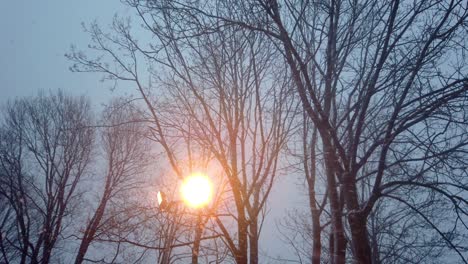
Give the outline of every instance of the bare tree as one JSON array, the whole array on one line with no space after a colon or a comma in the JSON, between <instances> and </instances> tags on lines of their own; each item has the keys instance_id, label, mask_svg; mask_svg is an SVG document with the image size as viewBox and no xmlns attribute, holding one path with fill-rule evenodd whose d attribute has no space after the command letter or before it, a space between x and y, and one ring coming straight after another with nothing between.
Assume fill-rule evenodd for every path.
<instances>
[{"instance_id":1,"label":"bare tree","mask_svg":"<svg viewBox=\"0 0 468 264\"><path fill-rule=\"evenodd\" d=\"M352 257L360 263L372 263L372 251L368 234L367 220L377 201L390 199L408 207L442 237L448 247L454 250L462 261L467 262L461 251L460 241L440 230L427 213L421 210L408 198L432 193L450 201L455 212L457 221L463 221L464 210L458 204L467 202L458 192L465 192L464 172L457 164L467 164L461 157L466 150L466 128L465 107L467 87L465 46L467 11L466 4L461 1L440 2L432 1L405 2L393 1L389 4L377 1L369 1L364 3L336 1L324 2L290 1L267 1L219 2L203 5L197 2L174 1L168 2L134 1L157 10L166 10L168 24L188 37L222 31L232 27L266 34L276 45L287 61L304 109L317 129L323 149L331 218L333 263L345 263L347 246L346 227L350 230L350 245ZM372 186L370 192L358 192L359 186L364 183L367 178ZM453 63L445 62L452 57Z\"/></svg>"},{"instance_id":2,"label":"bare tree","mask_svg":"<svg viewBox=\"0 0 468 264\"><path fill-rule=\"evenodd\" d=\"M105 228L109 226L109 222L114 215L106 213L109 204L113 202L115 198L124 195L128 195L131 190L139 188L146 182L142 175L148 162L149 147L144 145L148 141L145 136L146 126L137 111L123 99L114 99L112 102L104 111L101 123L101 141L104 157L107 167L102 190L99 189L100 199L93 214L82 231L83 233L77 255L75 259L75 263L83 263L87 250L98 234L105 232Z\"/></svg>"},{"instance_id":3,"label":"bare tree","mask_svg":"<svg viewBox=\"0 0 468 264\"><path fill-rule=\"evenodd\" d=\"M467 7L464 1L389 1L280 1L270 0L232 1L126 1L135 7L144 28L160 42L144 46L131 36L129 23L114 23L117 36L105 34L97 26L91 29L96 49L108 55L118 68L75 52L71 57L82 66L75 70L104 72L115 80L134 81L152 112L157 138L167 152L170 163L178 173L177 160L156 109L148 94L154 84L143 85L138 61L150 62L150 73L160 65L168 68L163 84L171 88L180 109L187 115L197 141L212 151L226 172L236 204L238 230L237 245L223 233L238 263L247 263L247 226L255 231L255 220L259 207L268 191L264 189L256 201L256 181L263 179L254 173L244 176L251 164L263 164L254 171L266 176L270 172L260 160L261 147L250 150L252 159L243 159L243 147L237 148L237 143L246 143L247 138L258 143L250 146L270 145L283 137L276 135L269 141L269 132L261 126L251 126L243 133L245 119L259 125L265 120L255 107L249 112L246 98L266 98L259 88L269 83L261 78L262 68L269 72L268 61L274 61L285 80L292 78L296 93L312 125L312 138L320 148L313 146L309 159L323 160L322 172L326 181L328 217L330 228L328 250L330 263L345 263L348 258L360 263L379 263L389 253L397 261L405 262L410 256L383 247L395 243L396 247L411 244L401 239L392 242L393 232L385 233L389 228L399 234L411 229L412 238L426 245L435 241L417 235L414 223L422 221L439 239L434 245L452 249L463 263L467 263L462 243L466 228L466 170L467 132L466 103L468 87L466 52ZM377 219L379 214L389 214L393 205L406 214L396 223L407 223L401 227L377 228L385 223ZM276 103L288 93L280 93L268 104L255 104L280 113L288 112ZM311 200L315 200L313 185L314 171L306 168ZM250 56L244 69L241 59L246 54ZM116 53L117 48L124 50L126 57ZM453 220L445 219L440 215L451 215ZM285 59L287 67L280 63L278 58ZM255 263L256 256L254 252L249 259ZM274 168L278 161L270 159ZM310 202L313 211L317 202ZM256 141L258 136L266 141ZM317 163L311 160L310 167Z\"/></svg>"},{"instance_id":4,"label":"bare tree","mask_svg":"<svg viewBox=\"0 0 468 264\"><path fill-rule=\"evenodd\" d=\"M216 161L229 185L230 195L222 199L232 199L235 210L231 210L229 203L223 206L228 211L211 213L225 241L237 263L258 263L258 242L266 202L278 169L278 160L291 127L297 104L293 97L289 97L290 80L283 70L275 67L284 64L284 60L273 57L271 44L259 35L244 33L235 29L196 38L192 43L186 43L185 32L172 28L168 15L145 5L134 5L144 25L144 29L160 41L158 45L140 43L131 35L129 22L115 21L113 25L116 35L105 34L94 24L89 30L95 43L94 48L110 59L111 64L105 61L90 59L78 51L68 56L77 63L73 69L77 71L93 71L105 73L110 79L134 82L148 107L153 123L154 139L165 149L170 164L178 177L183 178L185 169L180 167L180 161L190 157L190 151L183 154L179 139L188 137L197 150L208 150ZM230 232L224 225L233 221L237 224L235 232ZM150 83L145 85L140 76L148 74L152 77ZM156 94L168 100L163 104L153 99ZM140 69L143 62L149 63L148 73ZM157 82L163 90L159 91L153 85ZM162 66L164 70L155 70Z\"/></svg>"},{"instance_id":5,"label":"bare tree","mask_svg":"<svg viewBox=\"0 0 468 264\"><path fill-rule=\"evenodd\" d=\"M292 122L287 118L295 115L290 111L294 104L286 100L288 85L287 79L274 79L269 71L273 61L268 53L261 53L269 49L262 44L262 40L253 38L243 43L235 36L235 32L224 32L222 34L201 40L194 46L200 57L185 58L182 52L178 53L180 43L174 43L173 55L176 56L170 61L178 61L179 65L175 65L170 69L177 70L177 78L166 83L170 88L176 103L183 106L179 115L185 115L189 124L195 141L212 152L222 168L222 172L228 181L234 201L235 211L228 210L225 214L235 215L234 219L237 223L237 246L232 234L223 227L223 221L216 219L237 263L246 263L249 258L251 263L258 263L258 241L262 219L261 213L274 180L281 148L284 144ZM270 82L277 82L280 86L270 86ZM187 65L188 60L195 60L194 64ZM205 44L208 49L199 49ZM181 73L178 68L184 69Z\"/></svg>"},{"instance_id":6,"label":"bare tree","mask_svg":"<svg viewBox=\"0 0 468 264\"><path fill-rule=\"evenodd\" d=\"M2 201L7 201L7 206L2 207L2 235L1 244L3 253L3 261L7 262L32 263L48 263L52 261L53 250L71 219L72 214L81 193L77 192L77 186L86 171L90 161L93 142L93 131L87 127L91 124L90 109L88 101L83 97L74 98L59 92L48 95L42 94L36 97L15 100L4 109L2 118L0 159L2 176L0 186Z\"/></svg>"},{"instance_id":7,"label":"bare tree","mask_svg":"<svg viewBox=\"0 0 468 264\"><path fill-rule=\"evenodd\" d=\"M253 1L238 4L229 2L203 6L188 2L154 3L153 8L171 9L173 17L186 17L188 24L203 20L204 33L192 26L192 34L206 34L213 30L234 26L239 26L246 30L265 33L275 42L288 63L304 108L317 130L322 144L334 243L330 245L334 263L344 263L346 254L345 218L350 231L350 239L353 258L360 263L371 263L372 250L369 242L367 221L377 201L394 200L411 209L439 235L448 247L454 250L462 261L466 262L459 239L443 230L435 223L432 213L420 210L425 195L437 195L436 201L443 199L449 201L458 221L462 221L466 212L460 205L467 202L458 192L466 192L463 169L458 164L467 164L461 157L466 151L466 97L468 89L466 71L466 38L467 6L463 1L438 2L434 1L403 2L393 1L389 4L377 1L359 2ZM451 234L462 234L456 223L452 223ZM367 184L372 185L369 192L359 186ZM446 63L449 58L454 63ZM411 200L415 195L419 199Z\"/></svg>"}]
</instances>

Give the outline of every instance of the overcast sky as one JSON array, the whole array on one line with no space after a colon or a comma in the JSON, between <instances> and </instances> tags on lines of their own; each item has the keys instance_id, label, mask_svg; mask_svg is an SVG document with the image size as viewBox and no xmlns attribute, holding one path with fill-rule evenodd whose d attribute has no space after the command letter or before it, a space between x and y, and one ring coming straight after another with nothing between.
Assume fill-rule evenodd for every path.
<instances>
[{"instance_id":1,"label":"overcast sky","mask_svg":"<svg viewBox=\"0 0 468 264\"><path fill-rule=\"evenodd\" d=\"M0 0L0 58L1 102L17 96L34 95L40 90L54 90L60 88L78 94L85 94L93 98L93 103L97 104L105 101L112 94L108 88L111 84L99 82L100 76L96 74L83 74L71 73L67 68L71 65L64 56L70 49L71 44L85 48L89 39L88 35L82 30L81 22L89 23L96 19L100 23L106 25L111 22L113 15L117 12L125 14L129 12L118 0L85 0L75 1L53 0L16 0L12 1Z\"/></svg>"},{"instance_id":2,"label":"overcast sky","mask_svg":"<svg viewBox=\"0 0 468 264\"><path fill-rule=\"evenodd\" d=\"M89 37L83 30L81 23L87 24L95 20L103 26L110 24L115 13L126 16L131 15L133 11L126 7L117 0L81 0L77 1L55 0L0 0L0 80L1 88L0 104L19 96L34 96L41 90L50 90L62 89L78 95L84 94L89 96L95 106L106 102L113 94L109 88L112 84L98 81L103 77L98 74L82 73L71 73L68 68L71 64L64 56L70 49L72 43L80 49L85 49L89 41ZM272 256L292 257L285 245L279 238L276 229L275 221L279 220L287 207L293 205L301 206L297 203L300 196L294 185L297 181L291 175L289 179L284 179L276 185L270 197L270 212L262 232L261 244L261 252L266 252ZM129 93L119 88L117 93Z\"/></svg>"}]
</instances>

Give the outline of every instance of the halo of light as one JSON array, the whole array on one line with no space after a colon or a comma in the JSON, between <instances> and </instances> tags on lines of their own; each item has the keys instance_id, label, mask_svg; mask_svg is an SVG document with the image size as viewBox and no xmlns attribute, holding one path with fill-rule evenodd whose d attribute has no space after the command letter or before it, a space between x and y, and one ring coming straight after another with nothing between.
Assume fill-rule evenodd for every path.
<instances>
[{"instance_id":1,"label":"halo of light","mask_svg":"<svg viewBox=\"0 0 468 264\"><path fill-rule=\"evenodd\" d=\"M185 179L182 185L181 189L182 197L185 203L189 206L194 208L198 208L206 205L210 202L212 194L212 184L210 180L206 175L199 173L194 173Z\"/></svg>"}]
</instances>

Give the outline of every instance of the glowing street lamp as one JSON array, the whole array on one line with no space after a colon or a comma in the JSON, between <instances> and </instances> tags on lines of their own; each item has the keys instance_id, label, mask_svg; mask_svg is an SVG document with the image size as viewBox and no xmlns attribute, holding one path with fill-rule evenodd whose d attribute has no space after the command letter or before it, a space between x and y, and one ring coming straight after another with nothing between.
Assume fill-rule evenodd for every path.
<instances>
[{"instance_id":1,"label":"glowing street lamp","mask_svg":"<svg viewBox=\"0 0 468 264\"><path fill-rule=\"evenodd\" d=\"M182 201L189 207L196 209L203 207L210 203L212 198L213 190L213 186L210 179L206 175L199 173L192 174L183 181L181 188ZM174 203L180 203L181 201L168 201L166 194L162 191L158 191L157 195L157 199L159 207L162 210L170 209Z\"/></svg>"},{"instance_id":2,"label":"glowing street lamp","mask_svg":"<svg viewBox=\"0 0 468 264\"><path fill-rule=\"evenodd\" d=\"M198 208L206 206L211 200L212 196L212 185L210 179L206 175L199 173L195 173L186 178L183 183L181 189L183 200L187 205L193 208Z\"/></svg>"},{"instance_id":3,"label":"glowing street lamp","mask_svg":"<svg viewBox=\"0 0 468 264\"><path fill-rule=\"evenodd\" d=\"M210 179L206 175L199 173L195 173L186 178L183 183L181 189L182 196L184 201L186 205L193 208L198 209L207 205L211 201L212 195L212 185ZM198 258L201 238L203 231L202 219L201 215L201 211L198 211L197 222L194 244L192 250L192 264L198 264Z\"/></svg>"},{"instance_id":4,"label":"glowing street lamp","mask_svg":"<svg viewBox=\"0 0 468 264\"><path fill-rule=\"evenodd\" d=\"M206 175L199 173L192 174L183 181L181 188L181 193L184 203L188 206L195 209L199 209L209 204L212 198L213 188L211 181ZM197 264L201 237L203 232L202 217L201 211L198 210L197 221L194 244L192 251L192 264ZM164 192L159 191L157 195L158 204L160 209L169 211L174 204L181 202L179 201L175 201L169 202Z\"/></svg>"}]
</instances>

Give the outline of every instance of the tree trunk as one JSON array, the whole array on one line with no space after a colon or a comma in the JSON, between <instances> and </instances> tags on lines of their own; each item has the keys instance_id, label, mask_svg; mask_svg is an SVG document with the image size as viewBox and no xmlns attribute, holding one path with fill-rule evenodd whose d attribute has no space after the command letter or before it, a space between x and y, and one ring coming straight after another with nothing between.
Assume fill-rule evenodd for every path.
<instances>
[{"instance_id":1,"label":"tree trunk","mask_svg":"<svg viewBox=\"0 0 468 264\"><path fill-rule=\"evenodd\" d=\"M203 231L203 225L201 217L201 212L198 213L196 225L194 242L192 250L192 264L198 264L199 251L200 247L201 238Z\"/></svg>"},{"instance_id":2,"label":"tree trunk","mask_svg":"<svg viewBox=\"0 0 468 264\"><path fill-rule=\"evenodd\" d=\"M339 198L339 194L337 190L336 176L334 168L335 164L333 161L334 157L332 154L333 150L329 142L324 142L323 145L325 153L325 157L326 171L328 186L329 197L331 212L331 230L333 234L333 245L334 251L330 251L330 258L333 264L345 264L346 256L346 247L347 241L344 232L344 228L343 224L342 215L343 206Z\"/></svg>"},{"instance_id":3,"label":"tree trunk","mask_svg":"<svg viewBox=\"0 0 468 264\"><path fill-rule=\"evenodd\" d=\"M249 226L250 231L249 234L249 238L250 246L249 250L250 256L249 263L252 264L257 264L258 262L258 226L257 219L252 219L252 220Z\"/></svg>"},{"instance_id":4,"label":"tree trunk","mask_svg":"<svg viewBox=\"0 0 468 264\"><path fill-rule=\"evenodd\" d=\"M238 223L238 227L239 235L238 233L239 247L239 251L237 252L236 259L236 264L247 264L248 260L247 252L248 250L248 238L247 240L248 229L247 220L246 222L244 213L239 215Z\"/></svg>"},{"instance_id":5,"label":"tree trunk","mask_svg":"<svg viewBox=\"0 0 468 264\"><path fill-rule=\"evenodd\" d=\"M356 262L362 264L372 264L372 253L368 236L367 223L367 216L360 212L360 208L357 194L356 183L356 177L353 173L348 173L344 175L344 183L343 185L345 189L344 192L347 208L349 212L348 217L348 221L350 228L351 232L352 246L353 255Z\"/></svg>"},{"instance_id":6,"label":"tree trunk","mask_svg":"<svg viewBox=\"0 0 468 264\"><path fill-rule=\"evenodd\" d=\"M320 264L321 256L321 246L322 248L321 239L321 235L320 218L319 211L317 208L313 208L312 210L311 208L312 213L312 217L313 237L312 260L312 264ZM310 201L314 203L316 202L314 201Z\"/></svg>"},{"instance_id":7,"label":"tree trunk","mask_svg":"<svg viewBox=\"0 0 468 264\"><path fill-rule=\"evenodd\" d=\"M344 234L344 230L342 221L341 217L333 220L333 229L334 237L333 235L334 241L334 246L335 252L332 252L333 256L333 263L336 264L345 264L346 256L346 246L347 242L346 238Z\"/></svg>"},{"instance_id":8,"label":"tree trunk","mask_svg":"<svg viewBox=\"0 0 468 264\"><path fill-rule=\"evenodd\" d=\"M85 253L87 251L89 244L87 243L82 243L80 246L78 253L75 260L75 264L80 264L82 263L84 259Z\"/></svg>"},{"instance_id":9,"label":"tree trunk","mask_svg":"<svg viewBox=\"0 0 468 264\"><path fill-rule=\"evenodd\" d=\"M52 247L50 245L46 245L45 243L45 247L43 251L43 257L41 261L42 264L48 264L50 261L50 259L52 251Z\"/></svg>"},{"instance_id":10,"label":"tree trunk","mask_svg":"<svg viewBox=\"0 0 468 264\"><path fill-rule=\"evenodd\" d=\"M81 241L78 253L75 259L75 264L81 264L84 260L84 258L91 243L94 239L99 225L100 224L105 211L106 206L109 199L110 191L110 180L109 175L106 183L105 192L95 213L95 214L88 224L85 231L83 239Z\"/></svg>"},{"instance_id":11,"label":"tree trunk","mask_svg":"<svg viewBox=\"0 0 468 264\"><path fill-rule=\"evenodd\" d=\"M317 167L316 164L316 153L315 149L317 142L317 128L315 127L313 131L311 141L308 147L311 149L307 149L307 138L303 138L304 148L304 157L308 157L307 156L308 151L310 151L310 168L307 159L304 163L304 167L307 181L308 185L309 205L311 213L312 223L313 240L312 255L311 264L320 264L321 256L321 251L322 245L321 240L320 211L317 207L316 203L316 199L315 184ZM306 128L306 113L304 116L304 136L307 133Z\"/></svg>"},{"instance_id":12,"label":"tree trunk","mask_svg":"<svg viewBox=\"0 0 468 264\"><path fill-rule=\"evenodd\" d=\"M372 264L372 254L368 237L367 230L367 223L366 218L356 213L350 213L348 218L348 222L350 226L352 238L352 247L355 259L357 263L364 264Z\"/></svg>"}]
</instances>

